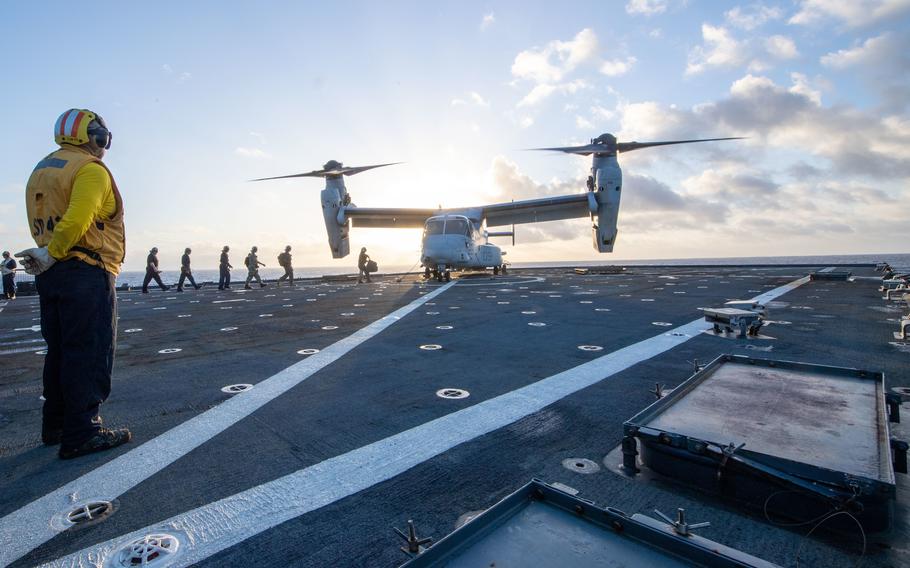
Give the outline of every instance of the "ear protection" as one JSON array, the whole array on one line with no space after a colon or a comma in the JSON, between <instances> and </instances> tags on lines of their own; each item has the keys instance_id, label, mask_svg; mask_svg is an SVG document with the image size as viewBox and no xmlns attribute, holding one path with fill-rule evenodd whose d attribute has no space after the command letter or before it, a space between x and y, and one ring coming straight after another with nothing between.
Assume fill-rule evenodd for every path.
<instances>
[{"instance_id":1,"label":"ear protection","mask_svg":"<svg viewBox=\"0 0 910 568\"><path fill-rule=\"evenodd\" d=\"M110 148L112 140L112 133L103 126L94 128L88 132L92 137L96 145L101 148L108 149Z\"/></svg>"}]
</instances>

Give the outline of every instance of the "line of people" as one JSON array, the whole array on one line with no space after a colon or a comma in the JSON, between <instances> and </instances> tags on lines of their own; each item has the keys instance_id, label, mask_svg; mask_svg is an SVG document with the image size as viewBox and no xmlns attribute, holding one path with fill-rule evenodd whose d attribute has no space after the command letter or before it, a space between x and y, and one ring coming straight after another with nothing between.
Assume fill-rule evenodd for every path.
<instances>
[{"instance_id":1,"label":"line of people","mask_svg":"<svg viewBox=\"0 0 910 568\"><path fill-rule=\"evenodd\" d=\"M148 288L152 281L156 282L162 291L170 290L170 286L166 285L162 280L158 257L158 247L152 247L147 258L146 271L142 286L142 293L149 293ZM267 266L258 259L258 248L254 245L244 260L247 271L247 275L244 288L251 289L251 283L254 279L261 287L266 287L259 273L259 266ZM177 292L183 292L185 282L188 281L197 290L203 286L197 284L192 273L190 255L193 251L187 247L181 259L181 267L177 287ZM218 290L230 289L232 267L229 257L230 247L226 245L221 252L219 264L219 279ZM295 286L291 252L292 248L289 244L278 257L278 263L284 270L284 274L276 281L276 286L280 286L281 282L288 281L290 286Z\"/></svg>"}]
</instances>

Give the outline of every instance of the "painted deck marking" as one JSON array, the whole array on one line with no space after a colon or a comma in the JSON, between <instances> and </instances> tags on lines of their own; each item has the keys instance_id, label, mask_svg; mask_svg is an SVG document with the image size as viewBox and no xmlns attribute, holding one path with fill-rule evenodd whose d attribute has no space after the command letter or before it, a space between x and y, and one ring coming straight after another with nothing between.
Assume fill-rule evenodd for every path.
<instances>
[{"instance_id":1,"label":"painted deck marking","mask_svg":"<svg viewBox=\"0 0 910 568\"><path fill-rule=\"evenodd\" d=\"M390 326L403 317L457 283L452 282L417 299L346 337L257 384L255 388L239 394L203 413L114 459L0 519L0 566L6 566L60 533L48 522L54 515L71 506L71 495L111 501L252 413Z\"/></svg>"},{"instance_id":2,"label":"painted deck marking","mask_svg":"<svg viewBox=\"0 0 910 568\"><path fill-rule=\"evenodd\" d=\"M187 546L173 566L186 566L196 563L279 524L330 504L394 477L450 449L513 423L589 386L684 343L711 326L701 318L672 330L680 334L664 333L644 340L565 371L338 456L228 497L43 565L49 567L82 567L99 566L126 544L151 532L181 532ZM755 297L752 301L770 301L808 282L810 277L805 277Z\"/></svg>"}]
</instances>

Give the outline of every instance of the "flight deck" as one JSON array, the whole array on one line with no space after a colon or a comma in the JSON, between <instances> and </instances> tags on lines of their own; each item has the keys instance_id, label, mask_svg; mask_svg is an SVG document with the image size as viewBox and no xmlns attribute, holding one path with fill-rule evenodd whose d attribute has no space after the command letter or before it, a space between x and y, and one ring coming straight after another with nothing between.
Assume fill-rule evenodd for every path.
<instances>
[{"instance_id":1,"label":"flight deck","mask_svg":"<svg viewBox=\"0 0 910 568\"><path fill-rule=\"evenodd\" d=\"M624 423L656 401L655 392L685 383L699 367L725 354L860 369L883 374L883 390L910 386L910 344L893 337L904 309L880 296L880 277L871 266L837 266L852 273L849 279L810 279L808 275L831 267L819 266L630 266L619 272L579 274L570 269L519 269L502 276L461 276L446 284L415 277L379 276L369 285L346 279L300 281L296 287L219 291L211 284L198 291L119 294L118 342L112 394L101 410L107 426L129 426L134 441L111 451L62 462L40 439L42 354L37 297L21 297L4 305L0 320L0 566L130 566L123 549L152 535L160 549L148 566L399 566L409 560L395 531L412 519L420 535L438 540L536 478L604 507L658 519L653 512L684 508L691 520L711 522L698 535L779 566L822 566L855 566L865 541L864 566L908 566L907 475L897 473L893 526L887 533L832 535L810 523L795 526L654 472L629 477L618 470ZM715 332L701 309L753 298L768 308L767 320L756 336ZM815 409L813 417L831 416L831 445L849 453L850 445L837 445L839 409ZM847 455L819 457L819 464L851 464ZM893 424L892 436L910 439L902 424ZM829 405L835 396L818 396L818 405Z\"/></svg>"}]
</instances>

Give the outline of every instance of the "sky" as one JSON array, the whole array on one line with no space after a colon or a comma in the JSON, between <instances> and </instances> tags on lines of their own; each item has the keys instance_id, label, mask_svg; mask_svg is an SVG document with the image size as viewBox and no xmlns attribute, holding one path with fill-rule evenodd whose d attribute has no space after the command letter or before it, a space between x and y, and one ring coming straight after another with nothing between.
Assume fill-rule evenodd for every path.
<instances>
[{"instance_id":1,"label":"sky","mask_svg":"<svg viewBox=\"0 0 910 568\"><path fill-rule=\"evenodd\" d=\"M154 2L92 2L75 10L70 2L0 2L0 102L7 112L0 144L0 249L15 251L31 246L23 192L33 165L55 148L51 131L58 114L73 106L101 113L115 136L106 160L124 197L127 232L126 270L142 268L148 248L159 247L162 267L177 268L184 246L193 248L194 267L215 266L221 246L230 245L237 259L254 244L267 264L289 243L297 266L345 266L356 259L331 259L319 202L322 180L309 178L253 183L249 179L311 171L332 158L351 166L405 162L346 178L354 203L361 206L453 207L582 192L591 158L525 150L581 143L608 131L624 142L742 136L744 140L645 149L620 156L624 179L618 238L613 254L595 252L588 219L517 226L515 246L501 238L510 261L610 260L909 252L910 196L910 0L819 0L752 2L641 0L574 2L258 2L161 0ZM350 249L366 246L381 265L410 266L418 261L420 230L355 229Z\"/></svg>"}]
</instances>

